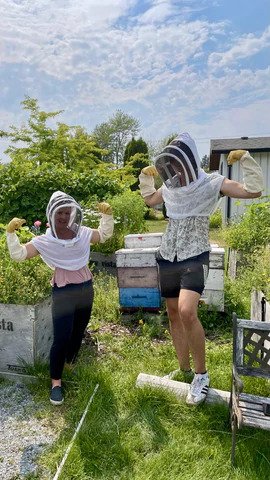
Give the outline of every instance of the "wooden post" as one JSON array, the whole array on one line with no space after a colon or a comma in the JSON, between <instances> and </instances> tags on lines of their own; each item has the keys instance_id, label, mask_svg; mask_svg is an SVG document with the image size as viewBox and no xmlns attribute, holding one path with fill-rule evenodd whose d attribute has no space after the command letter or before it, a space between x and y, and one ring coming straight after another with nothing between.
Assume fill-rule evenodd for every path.
<instances>
[{"instance_id":1,"label":"wooden post","mask_svg":"<svg viewBox=\"0 0 270 480\"><path fill-rule=\"evenodd\" d=\"M136 387L150 387L159 388L165 390L170 391L175 394L177 398L181 399L185 399L187 395L189 387L189 384L182 382L167 379L162 377L140 373L137 378L136 383ZM209 390L206 399L206 403L212 404L216 403L228 405L230 400L230 392L209 388Z\"/></svg>"}]
</instances>

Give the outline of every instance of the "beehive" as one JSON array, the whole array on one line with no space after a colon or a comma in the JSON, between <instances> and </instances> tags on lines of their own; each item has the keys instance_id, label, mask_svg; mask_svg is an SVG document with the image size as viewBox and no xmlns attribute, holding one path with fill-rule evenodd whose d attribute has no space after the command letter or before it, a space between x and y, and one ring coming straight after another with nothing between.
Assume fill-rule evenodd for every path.
<instances>
[{"instance_id":1,"label":"beehive","mask_svg":"<svg viewBox=\"0 0 270 480\"><path fill-rule=\"evenodd\" d=\"M0 304L0 310L1 314L0 321L0 373L4 372L25 373L24 363L33 364L39 360L44 361L48 359L53 336L53 331L51 311L51 300L48 299L36 305L22 305Z\"/></svg>"},{"instance_id":2,"label":"beehive","mask_svg":"<svg viewBox=\"0 0 270 480\"><path fill-rule=\"evenodd\" d=\"M130 309L142 308L151 309L159 309L161 305L161 297L159 287L158 272L156 258L156 254L159 248L162 237L162 233L155 233L153 234L132 234L125 237L125 248L117 251L116 256L117 276L119 291L119 299L121 310ZM219 311L224 311L224 249L212 244L210 255L209 274L201 300L207 304L212 305Z\"/></svg>"}]
</instances>

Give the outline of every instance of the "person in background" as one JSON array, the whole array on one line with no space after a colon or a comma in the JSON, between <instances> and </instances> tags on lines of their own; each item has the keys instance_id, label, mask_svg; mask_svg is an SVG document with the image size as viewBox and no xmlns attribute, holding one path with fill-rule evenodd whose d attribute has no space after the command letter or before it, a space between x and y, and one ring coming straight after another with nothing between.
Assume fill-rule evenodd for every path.
<instances>
[{"instance_id":1,"label":"person in background","mask_svg":"<svg viewBox=\"0 0 270 480\"><path fill-rule=\"evenodd\" d=\"M40 255L43 261L54 271L52 281L52 308L53 330L53 341L50 352L50 369L51 383L50 402L54 405L59 405L63 403L63 396L61 380L64 364L74 364L82 342L85 329L89 323L94 296L92 274L88 267L90 252L90 244L103 243L112 236L114 225L111 206L107 203L103 202L97 205L101 215L99 227L94 229L81 225L83 217L81 208L74 198L60 191L56 191L52 195L47 206L46 213L49 226L45 234L35 237L28 243L21 245L15 231L25 223L25 219L13 218L7 226L6 231L7 243L11 258L19 262Z\"/></svg>"},{"instance_id":2,"label":"person in background","mask_svg":"<svg viewBox=\"0 0 270 480\"><path fill-rule=\"evenodd\" d=\"M141 194L147 205L151 207L160 204L164 201L169 222L166 231L163 236L157 259L159 274L161 294L166 300L166 304L170 325L170 329L180 368L186 376L192 374L193 378L186 400L189 405L198 405L205 400L209 388L210 380L205 361L205 335L204 330L198 318L198 304L205 285L209 268L209 217L216 207L220 196L227 196L235 198L248 199L259 197L263 189L263 180L261 168L251 156L248 151L240 150L231 151L227 158L229 164L239 161L243 172L243 183L228 179L216 172L208 174L200 167L200 160L194 140L186 132L181 134L166 146L162 152L155 159L154 165L143 168L139 177ZM163 181L162 187L156 191L154 184L154 177L159 174ZM191 369L190 357L192 357L195 373Z\"/></svg>"}]
</instances>

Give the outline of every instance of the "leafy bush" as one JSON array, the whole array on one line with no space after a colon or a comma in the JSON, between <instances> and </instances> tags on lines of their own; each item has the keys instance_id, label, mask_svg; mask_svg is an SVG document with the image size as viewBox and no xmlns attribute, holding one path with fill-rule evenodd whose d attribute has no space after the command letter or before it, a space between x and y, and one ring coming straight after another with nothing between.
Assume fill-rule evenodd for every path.
<instances>
[{"instance_id":1,"label":"leafy bush","mask_svg":"<svg viewBox=\"0 0 270 480\"><path fill-rule=\"evenodd\" d=\"M220 209L217 209L210 217L209 221L209 225L210 229L221 228L222 226L222 214Z\"/></svg>"},{"instance_id":2,"label":"leafy bush","mask_svg":"<svg viewBox=\"0 0 270 480\"><path fill-rule=\"evenodd\" d=\"M252 253L257 247L266 245L270 243L270 200L262 203L249 205L240 222L233 224L225 230L225 240L230 247L236 250L240 250L246 253Z\"/></svg>"},{"instance_id":3,"label":"leafy bush","mask_svg":"<svg viewBox=\"0 0 270 480\"><path fill-rule=\"evenodd\" d=\"M51 291L50 282L52 275L52 270L47 267L42 260L38 257L19 263L15 262L10 258L6 243L5 235L2 235L0 239L0 303L13 304L21 304L30 305L35 304L49 296ZM26 229L22 229L21 233L19 234L21 243L23 243L29 240L33 236Z\"/></svg>"},{"instance_id":4,"label":"leafy bush","mask_svg":"<svg viewBox=\"0 0 270 480\"><path fill-rule=\"evenodd\" d=\"M198 312L198 316L206 332L206 333L215 332L219 329L223 331L230 326L231 320L228 315L218 311L212 305L210 311L209 306L203 303L199 303Z\"/></svg>"},{"instance_id":5,"label":"leafy bush","mask_svg":"<svg viewBox=\"0 0 270 480\"><path fill-rule=\"evenodd\" d=\"M263 248L258 249L248 256L246 256L246 261L245 266L239 269L237 278L233 280L229 278L225 278L225 301L226 311L231 312L236 311L237 315L243 318L250 318L250 305L251 293L253 289L259 290L263 291L267 299L270 300L270 247L268 246Z\"/></svg>"},{"instance_id":6,"label":"leafy bush","mask_svg":"<svg viewBox=\"0 0 270 480\"><path fill-rule=\"evenodd\" d=\"M124 247L124 236L128 234L137 233L147 230L144 216L146 208L144 201L139 193L128 190L120 195L107 199L112 206L115 223L114 232L112 238L103 244L93 245L92 250L104 253L106 254L113 253L117 250ZM84 205L84 217L85 219L84 224L96 229L99 223L100 216L95 213L95 206L92 202Z\"/></svg>"},{"instance_id":7,"label":"leafy bush","mask_svg":"<svg viewBox=\"0 0 270 480\"><path fill-rule=\"evenodd\" d=\"M81 173L74 170L69 170L63 165L57 165L46 163L36 167L30 162L24 162L18 166L16 163L9 164L0 170L0 183L3 187L0 192L0 217L2 222L6 222L15 217L21 217L26 219L28 224L32 224L37 219L41 220L44 225L46 222L45 213L47 204L52 193L57 190L61 190L75 197L78 202L86 201L90 198L93 199L102 200L106 197L120 193L123 190L121 184L115 179L111 179L108 172L102 172L98 170Z\"/></svg>"}]
</instances>

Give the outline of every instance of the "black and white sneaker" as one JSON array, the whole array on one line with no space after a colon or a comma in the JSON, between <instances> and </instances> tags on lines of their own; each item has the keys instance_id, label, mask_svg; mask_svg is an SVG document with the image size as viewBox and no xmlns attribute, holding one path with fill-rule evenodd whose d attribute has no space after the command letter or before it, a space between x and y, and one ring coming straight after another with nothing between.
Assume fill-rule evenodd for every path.
<instances>
[{"instance_id":1,"label":"black and white sneaker","mask_svg":"<svg viewBox=\"0 0 270 480\"><path fill-rule=\"evenodd\" d=\"M195 374L192 382L186 399L186 403L189 405L198 405L202 403L206 398L208 391L210 383L210 379L208 374L207 372L204 374Z\"/></svg>"},{"instance_id":2,"label":"black and white sneaker","mask_svg":"<svg viewBox=\"0 0 270 480\"><path fill-rule=\"evenodd\" d=\"M60 405L62 404L64 400L62 392L62 390L61 386L56 386L51 389L50 398L50 400L51 404L56 405Z\"/></svg>"}]
</instances>

